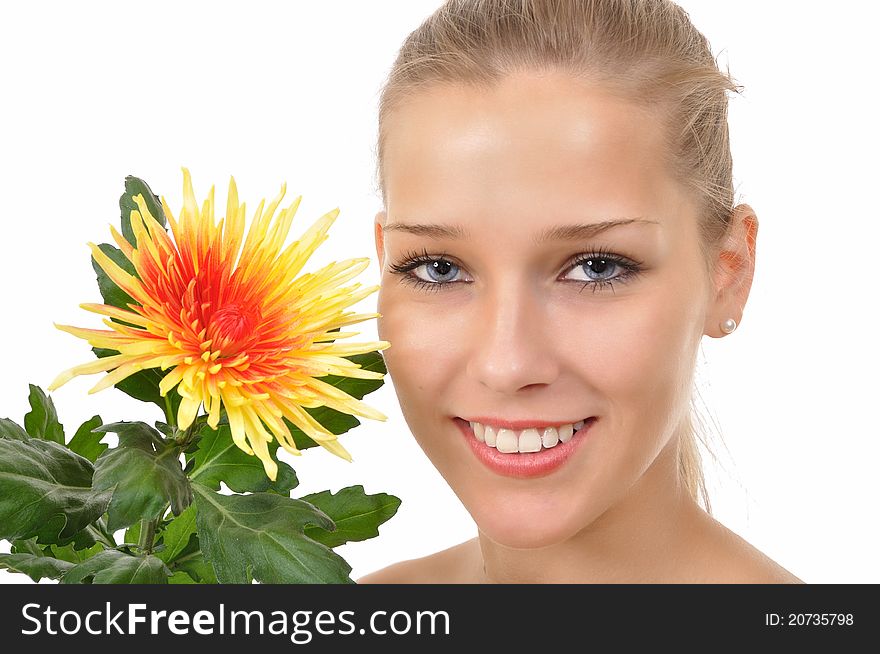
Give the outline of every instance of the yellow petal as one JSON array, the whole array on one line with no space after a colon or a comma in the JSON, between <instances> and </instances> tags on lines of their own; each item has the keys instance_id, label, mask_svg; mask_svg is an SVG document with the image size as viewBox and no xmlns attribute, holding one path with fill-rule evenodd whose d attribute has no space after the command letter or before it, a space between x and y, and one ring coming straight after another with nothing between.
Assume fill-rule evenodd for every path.
<instances>
[{"instance_id":1,"label":"yellow petal","mask_svg":"<svg viewBox=\"0 0 880 654\"><path fill-rule=\"evenodd\" d=\"M252 455L253 451L247 442L245 430L245 424L243 412L240 408L232 407L226 402L224 397L224 404L226 408L229 422L231 435L236 446L246 453Z\"/></svg>"},{"instance_id":2,"label":"yellow petal","mask_svg":"<svg viewBox=\"0 0 880 654\"><path fill-rule=\"evenodd\" d=\"M117 366L129 358L126 355L120 354L97 359L96 361L73 367L59 374L47 388L50 391L57 389L75 376L91 374L108 370Z\"/></svg>"},{"instance_id":3,"label":"yellow petal","mask_svg":"<svg viewBox=\"0 0 880 654\"><path fill-rule=\"evenodd\" d=\"M201 403L201 399L198 397L182 397L178 413L178 427L181 429L187 429L192 423L195 418Z\"/></svg>"},{"instance_id":4,"label":"yellow petal","mask_svg":"<svg viewBox=\"0 0 880 654\"><path fill-rule=\"evenodd\" d=\"M129 361L123 364L105 376L92 388L87 393L92 394L114 385L119 382L142 369L142 360L138 359L133 360L129 359Z\"/></svg>"}]
</instances>

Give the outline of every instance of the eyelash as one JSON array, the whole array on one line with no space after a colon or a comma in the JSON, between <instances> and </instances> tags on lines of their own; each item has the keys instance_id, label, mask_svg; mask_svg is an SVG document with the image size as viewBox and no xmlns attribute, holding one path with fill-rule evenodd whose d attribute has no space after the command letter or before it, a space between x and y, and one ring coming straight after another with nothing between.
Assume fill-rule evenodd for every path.
<instances>
[{"instance_id":1,"label":"eyelash","mask_svg":"<svg viewBox=\"0 0 880 654\"><path fill-rule=\"evenodd\" d=\"M582 291L588 287L592 287L592 293L607 288L613 291L615 283L626 283L643 271L643 263L620 256L602 248L580 254L568 266L566 272L570 271L593 259L601 259L620 267L624 271L613 278L608 280L595 280L583 282L582 280L564 280L573 283L583 283ZM428 282L414 275L412 271L425 264L432 264L439 261L446 261L455 265L445 254L431 255L424 248L421 253L409 250L402 260L388 267L392 274L400 275L403 282L423 290L431 292L441 291L444 287L455 285L463 282Z\"/></svg>"}]
</instances>

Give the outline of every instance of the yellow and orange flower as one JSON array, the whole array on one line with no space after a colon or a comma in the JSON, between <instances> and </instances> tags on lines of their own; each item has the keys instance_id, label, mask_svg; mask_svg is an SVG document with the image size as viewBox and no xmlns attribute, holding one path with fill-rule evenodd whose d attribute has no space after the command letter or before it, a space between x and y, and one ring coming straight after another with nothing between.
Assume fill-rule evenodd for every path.
<instances>
[{"instance_id":1,"label":"yellow and orange flower","mask_svg":"<svg viewBox=\"0 0 880 654\"><path fill-rule=\"evenodd\" d=\"M335 436L303 409L324 406L346 413L384 421L388 417L318 377L329 374L364 379L382 379L384 374L366 370L344 357L385 349L390 342L338 343L333 341L360 333L330 330L381 316L377 313L344 313L344 309L379 289L379 285L362 288L360 282L344 288L340 286L369 266L368 257L334 262L315 272L297 276L310 256L323 241L339 212L337 208L318 219L298 240L281 251L302 196L272 219L286 191L286 184L265 211L261 200L244 241L245 204L239 204L235 180L230 179L225 217L215 224L213 186L199 213L189 171L184 167L183 207L176 221L163 196L161 203L174 240L150 212L141 194L134 198L139 210L131 210L130 223L138 245L134 248L111 224L111 232L118 246L133 265L138 276L129 275L94 244L89 243L95 260L113 281L136 301L124 309L104 304L81 304L81 308L138 326L134 327L103 319L112 331L55 324L57 328L87 340L93 347L110 348L120 353L63 371L48 388L54 390L76 376L109 371L88 393L93 393L113 385L140 370L151 368L170 369L159 384L162 397L175 387L182 398L177 415L178 428L188 428L204 404L209 426L217 428L222 404L226 411L234 443L242 450L259 457L269 478L276 479L277 467L267 448L274 436L286 451L301 455L282 416L330 452L350 461L351 457Z\"/></svg>"}]
</instances>

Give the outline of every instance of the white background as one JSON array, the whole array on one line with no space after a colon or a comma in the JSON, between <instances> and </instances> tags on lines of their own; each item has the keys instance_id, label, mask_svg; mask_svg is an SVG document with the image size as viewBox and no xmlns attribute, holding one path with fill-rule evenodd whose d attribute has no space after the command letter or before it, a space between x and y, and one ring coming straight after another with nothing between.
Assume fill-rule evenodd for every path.
<instances>
[{"instance_id":1,"label":"white background","mask_svg":"<svg viewBox=\"0 0 880 654\"><path fill-rule=\"evenodd\" d=\"M381 203L374 182L374 148L378 92L403 38L440 4L440 0L251 2L5 3L0 13L0 194L1 416L23 421L29 382L46 387L62 369L93 359L86 342L54 329L53 322L101 328L100 319L77 305L100 300L86 242L110 241L108 225L119 222L118 200L125 174L141 176L179 212L182 202L180 166L189 167L200 202L214 183L221 209L231 174L250 210L288 181L288 201L303 194L291 240L323 213L339 206L340 216L307 270L342 258L368 256L374 262L356 281L379 283L371 223ZM853 0L835 3L690 0L680 2L746 91L731 100L730 117L738 199L754 206L760 219L756 276L741 328L727 339L705 339L700 374L706 407L725 435L713 443L722 466L708 466L715 517L807 582L880 582L878 516L877 336L878 151L874 29L880 16L873 4ZM476 535L475 525L418 447L400 415L390 376L366 401L390 417L386 423L369 420L342 438L353 464L316 449L293 462L301 479L300 494L362 483L368 492L390 492L404 500L398 514L381 528L379 538L340 547L356 578L393 562L438 551ZM111 388L88 396L99 375L76 379L52 394L68 435L95 413L106 421L162 419L160 412ZM362 340L376 339L374 320L359 325ZM30 583L29 578L0 571L0 581ZM375 312L375 293L355 308Z\"/></svg>"}]
</instances>

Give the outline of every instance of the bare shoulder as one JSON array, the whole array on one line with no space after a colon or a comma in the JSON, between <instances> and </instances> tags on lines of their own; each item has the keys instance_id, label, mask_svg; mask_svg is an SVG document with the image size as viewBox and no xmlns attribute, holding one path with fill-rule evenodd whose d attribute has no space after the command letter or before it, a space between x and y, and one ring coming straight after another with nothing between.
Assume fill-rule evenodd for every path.
<instances>
[{"instance_id":1,"label":"bare shoulder","mask_svg":"<svg viewBox=\"0 0 880 654\"><path fill-rule=\"evenodd\" d=\"M358 584L419 584L471 583L473 576L468 574L476 542L476 538L423 557L401 561L365 575L356 580Z\"/></svg>"},{"instance_id":2,"label":"bare shoulder","mask_svg":"<svg viewBox=\"0 0 880 654\"><path fill-rule=\"evenodd\" d=\"M763 584L804 584L805 582L724 525L710 517L712 538L707 542L705 564L702 572L703 582L710 583Z\"/></svg>"}]
</instances>

